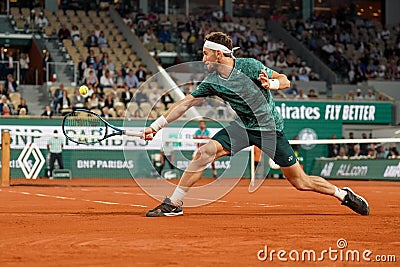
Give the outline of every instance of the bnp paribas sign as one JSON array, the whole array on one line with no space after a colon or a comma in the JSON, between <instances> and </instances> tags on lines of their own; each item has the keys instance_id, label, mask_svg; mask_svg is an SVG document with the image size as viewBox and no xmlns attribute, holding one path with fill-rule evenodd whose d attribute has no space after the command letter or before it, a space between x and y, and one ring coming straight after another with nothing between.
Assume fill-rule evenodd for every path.
<instances>
[{"instance_id":1,"label":"bnp paribas sign","mask_svg":"<svg viewBox=\"0 0 400 267\"><path fill-rule=\"evenodd\" d=\"M351 123L386 124L392 123L392 104L387 102L382 103L376 102L335 102L297 101L276 101L276 107L284 119L289 120L316 120L333 121Z\"/></svg>"}]
</instances>

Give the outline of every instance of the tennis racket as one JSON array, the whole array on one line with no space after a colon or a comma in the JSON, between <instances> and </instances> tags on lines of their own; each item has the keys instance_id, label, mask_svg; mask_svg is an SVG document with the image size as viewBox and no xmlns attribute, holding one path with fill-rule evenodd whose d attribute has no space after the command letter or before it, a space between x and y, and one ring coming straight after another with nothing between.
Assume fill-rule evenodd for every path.
<instances>
[{"instance_id":1,"label":"tennis racket","mask_svg":"<svg viewBox=\"0 0 400 267\"><path fill-rule=\"evenodd\" d=\"M70 113L69 113L63 118L62 125L63 134L65 135L67 139L78 144L84 144L88 145L98 143L110 137L115 136L127 135L128 136L141 137L144 133L133 131L129 131L121 129L111 124L105 120L99 115L88 110L76 110Z\"/></svg>"}]
</instances>

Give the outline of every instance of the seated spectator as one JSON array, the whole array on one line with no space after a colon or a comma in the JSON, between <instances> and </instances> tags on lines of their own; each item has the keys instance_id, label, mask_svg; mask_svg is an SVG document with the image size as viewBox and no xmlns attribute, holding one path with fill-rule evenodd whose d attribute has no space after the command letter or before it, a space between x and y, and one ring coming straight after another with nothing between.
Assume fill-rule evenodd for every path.
<instances>
[{"instance_id":1,"label":"seated spectator","mask_svg":"<svg viewBox=\"0 0 400 267\"><path fill-rule=\"evenodd\" d=\"M71 104L71 100L69 98L67 94L67 91L64 90L63 93L63 95L58 104L57 111L63 115L64 115L63 110L67 109L71 109L72 108Z\"/></svg>"},{"instance_id":2,"label":"seated spectator","mask_svg":"<svg viewBox=\"0 0 400 267\"><path fill-rule=\"evenodd\" d=\"M89 98L93 95L91 94L95 94L95 92L100 99L103 95L101 92L102 91L98 88L94 88L90 83L88 86L87 84L88 90L88 91L86 95L86 97L90 97Z\"/></svg>"},{"instance_id":3,"label":"seated spectator","mask_svg":"<svg viewBox=\"0 0 400 267\"><path fill-rule=\"evenodd\" d=\"M100 31L100 34L97 41L99 49L100 48L106 48L108 47L107 40L103 31Z\"/></svg>"},{"instance_id":4,"label":"seated spectator","mask_svg":"<svg viewBox=\"0 0 400 267\"><path fill-rule=\"evenodd\" d=\"M53 111L52 111L50 106L48 105L44 107L46 108L45 109L41 115L41 117L51 118L53 115Z\"/></svg>"},{"instance_id":5,"label":"seated spectator","mask_svg":"<svg viewBox=\"0 0 400 267\"><path fill-rule=\"evenodd\" d=\"M67 28L66 24L63 23L61 27L58 32L58 37L60 41L63 41L65 39L71 39L71 33L69 29Z\"/></svg>"},{"instance_id":6,"label":"seated spectator","mask_svg":"<svg viewBox=\"0 0 400 267\"><path fill-rule=\"evenodd\" d=\"M99 38L101 30L100 31L100 26L97 24L96 23L94 33L97 38Z\"/></svg>"},{"instance_id":7,"label":"seated spectator","mask_svg":"<svg viewBox=\"0 0 400 267\"><path fill-rule=\"evenodd\" d=\"M105 76L105 74L108 69L107 70L107 65L104 64L97 72L97 77L100 82L101 77L104 76Z\"/></svg>"},{"instance_id":8,"label":"seated spectator","mask_svg":"<svg viewBox=\"0 0 400 267\"><path fill-rule=\"evenodd\" d=\"M98 39L96 35L95 36L95 31L92 31L90 35L87 37L85 45L89 48L92 47L97 47L98 45Z\"/></svg>"},{"instance_id":9,"label":"seated spectator","mask_svg":"<svg viewBox=\"0 0 400 267\"><path fill-rule=\"evenodd\" d=\"M369 89L367 93L364 98L365 100L369 100L372 101L376 100L375 94L374 94L372 90Z\"/></svg>"},{"instance_id":10,"label":"seated spectator","mask_svg":"<svg viewBox=\"0 0 400 267\"><path fill-rule=\"evenodd\" d=\"M144 92L144 87L142 87L144 86L140 87L136 93L135 98L135 100L139 106L141 103L148 102L148 98L146 94Z\"/></svg>"},{"instance_id":11,"label":"seated spectator","mask_svg":"<svg viewBox=\"0 0 400 267\"><path fill-rule=\"evenodd\" d=\"M36 26L37 24L38 29L42 31L45 27L49 26L49 22L48 21L44 16L43 12L40 12L38 17L36 21Z\"/></svg>"},{"instance_id":12,"label":"seated spectator","mask_svg":"<svg viewBox=\"0 0 400 267\"><path fill-rule=\"evenodd\" d=\"M127 86L123 89L125 89L121 96L121 100L125 105L126 107L127 105L132 99L133 95L130 91L128 87Z\"/></svg>"},{"instance_id":13,"label":"seated spectator","mask_svg":"<svg viewBox=\"0 0 400 267\"><path fill-rule=\"evenodd\" d=\"M138 78L139 82L145 82L146 80L147 73L146 72L142 63L141 65L140 63L138 71L136 73L136 77Z\"/></svg>"},{"instance_id":14,"label":"seated spectator","mask_svg":"<svg viewBox=\"0 0 400 267\"><path fill-rule=\"evenodd\" d=\"M134 73L132 68L131 70L130 68L129 73L125 78L125 82L126 86L130 89L134 88L138 88L139 86L139 81L135 74Z\"/></svg>"},{"instance_id":15,"label":"seated spectator","mask_svg":"<svg viewBox=\"0 0 400 267\"><path fill-rule=\"evenodd\" d=\"M314 89L310 89L308 94L308 98L314 98L312 99L318 98L318 95L317 95L315 90Z\"/></svg>"},{"instance_id":16,"label":"seated spectator","mask_svg":"<svg viewBox=\"0 0 400 267\"><path fill-rule=\"evenodd\" d=\"M290 54L286 56L286 62L289 68L295 67L295 60L293 55ZM292 49L291 51L293 51Z\"/></svg>"},{"instance_id":17,"label":"seated spectator","mask_svg":"<svg viewBox=\"0 0 400 267\"><path fill-rule=\"evenodd\" d=\"M7 74L7 79L4 85L4 91L8 94L6 94L7 96L11 93L19 91L17 89L17 84L14 80L13 76L10 73L8 76Z\"/></svg>"},{"instance_id":18,"label":"seated spectator","mask_svg":"<svg viewBox=\"0 0 400 267\"><path fill-rule=\"evenodd\" d=\"M334 44L333 46L332 42L328 42L327 44L323 45L321 49L323 50L321 51L324 51L327 56L329 56L333 54L336 50Z\"/></svg>"},{"instance_id":19,"label":"seated spectator","mask_svg":"<svg viewBox=\"0 0 400 267\"><path fill-rule=\"evenodd\" d=\"M298 93L295 97L297 99L302 99L300 100L308 99L308 96L305 94L303 89L300 89Z\"/></svg>"},{"instance_id":20,"label":"seated spectator","mask_svg":"<svg viewBox=\"0 0 400 267\"><path fill-rule=\"evenodd\" d=\"M102 109L102 117L106 118L104 119L108 119L112 117L113 117L111 113L110 115L110 108L108 106L104 106Z\"/></svg>"},{"instance_id":21,"label":"seated spectator","mask_svg":"<svg viewBox=\"0 0 400 267\"><path fill-rule=\"evenodd\" d=\"M129 62L125 62L124 65L124 66L121 71L122 71L122 74L125 80L125 78L128 74L129 76L130 69L131 71L130 64Z\"/></svg>"},{"instance_id":22,"label":"seated spectator","mask_svg":"<svg viewBox=\"0 0 400 267\"><path fill-rule=\"evenodd\" d=\"M287 76L287 77L289 81L294 83L295 82L299 80L299 78L297 74L297 71L294 69L292 69L291 74Z\"/></svg>"},{"instance_id":23,"label":"seated spectator","mask_svg":"<svg viewBox=\"0 0 400 267\"><path fill-rule=\"evenodd\" d=\"M100 79L100 87L101 89L108 88L112 88L116 89L116 85L115 87L114 82L110 74L110 71L107 69L105 73Z\"/></svg>"},{"instance_id":24,"label":"seated spectator","mask_svg":"<svg viewBox=\"0 0 400 267\"><path fill-rule=\"evenodd\" d=\"M284 57L280 57L276 63L276 67L279 68L287 68L288 66L286 62Z\"/></svg>"},{"instance_id":25,"label":"seated spectator","mask_svg":"<svg viewBox=\"0 0 400 267\"><path fill-rule=\"evenodd\" d=\"M124 88L125 82L124 83L124 78L122 72L122 70L118 70L117 73L117 74L114 79L114 84L119 88Z\"/></svg>"},{"instance_id":26,"label":"seated spectator","mask_svg":"<svg viewBox=\"0 0 400 267\"><path fill-rule=\"evenodd\" d=\"M340 146L337 144L328 144L328 157L331 158L337 157L339 154ZM332 134L331 139L337 139L336 136L337 135L333 135Z\"/></svg>"},{"instance_id":27,"label":"seated spectator","mask_svg":"<svg viewBox=\"0 0 400 267\"><path fill-rule=\"evenodd\" d=\"M170 95L169 96L169 92L167 91L165 91L161 97L161 101L165 106L166 108L170 107L168 106L174 102Z\"/></svg>"},{"instance_id":28,"label":"seated spectator","mask_svg":"<svg viewBox=\"0 0 400 267\"><path fill-rule=\"evenodd\" d=\"M20 114L21 109L25 109L25 115L27 115L28 111L28 107L26 103L26 100L23 98L21 98L21 103L18 105L17 110L17 114Z\"/></svg>"},{"instance_id":29,"label":"seated spectator","mask_svg":"<svg viewBox=\"0 0 400 267\"><path fill-rule=\"evenodd\" d=\"M307 66L305 61L302 61L301 66L298 71L298 73L303 73L303 69L307 70L306 71L306 74L309 74L311 70L311 68Z\"/></svg>"},{"instance_id":30,"label":"seated spectator","mask_svg":"<svg viewBox=\"0 0 400 267\"><path fill-rule=\"evenodd\" d=\"M3 83L0 83L0 97L4 95L7 96L8 96L8 92L5 90Z\"/></svg>"},{"instance_id":31,"label":"seated spectator","mask_svg":"<svg viewBox=\"0 0 400 267\"><path fill-rule=\"evenodd\" d=\"M335 157L338 159L348 159L348 155L347 157L345 147L340 147L339 151L339 155Z\"/></svg>"},{"instance_id":32,"label":"seated spectator","mask_svg":"<svg viewBox=\"0 0 400 267\"><path fill-rule=\"evenodd\" d=\"M265 60L264 61L266 66L269 67L275 67L275 62L274 58L273 53L269 53Z\"/></svg>"},{"instance_id":33,"label":"seated spectator","mask_svg":"<svg viewBox=\"0 0 400 267\"><path fill-rule=\"evenodd\" d=\"M159 34L159 41L164 43L165 42L171 42L171 33L167 26L164 25L162 29Z\"/></svg>"},{"instance_id":34,"label":"seated spectator","mask_svg":"<svg viewBox=\"0 0 400 267\"><path fill-rule=\"evenodd\" d=\"M95 55L94 50L90 49L89 52L89 54L86 59L86 63L87 65L95 70L97 69L97 59ZM92 65L92 66L89 65L93 64Z\"/></svg>"},{"instance_id":35,"label":"seated spectator","mask_svg":"<svg viewBox=\"0 0 400 267\"><path fill-rule=\"evenodd\" d=\"M113 94L108 94L106 97L105 101L104 99L104 107L108 107L106 108L112 109L114 106L114 96Z\"/></svg>"},{"instance_id":36,"label":"seated spectator","mask_svg":"<svg viewBox=\"0 0 400 267\"><path fill-rule=\"evenodd\" d=\"M298 76L299 80L302 81L309 82L309 77L305 68L301 68L301 72Z\"/></svg>"},{"instance_id":37,"label":"seated spectator","mask_svg":"<svg viewBox=\"0 0 400 267\"><path fill-rule=\"evenodd\" d=\"M25 108L21 108L18 113L18 116L21 117L26 117L27 115L27 110Z\"/></svg>"},{"instance_id":38,"label":"seated spectator","mask_svg":"<svg viewBox=\"0 0 400 267\"><path fill-rule=\"evenodd\" d=\"M81 83L84 81L84 73L87 68L88 70L88 64L87 64L85 59L81 56L80 57L80 62L78 64L78 82Z\"/></svg>"},{"instance_id":39,"label":"seated spectator","mask_svg":"<svg viewBox=\"0 0 400 267\"><path fill-rule=\"evenodd\" d=\"M76 26L78 25L74 25L72 26L71 37L73 41L76 41L81 40L81 35L78 27Z\"/></svg>"},{"instance_id":40,"label":"seated spectator","mask_svg":"<svg viewBox=\"0 0 400 267\"><path fill-rule=\"evenodd\" d=\"M0 108L0 115L6 115L4 114L4 110L7 106L8 109L5 110L7 114L8 111L8 115L9 115L13 114L11 112L10 104L6 95L4 95L1 97Z\"/></svg>"},{"instance_id":41,"label":"seated spectator","mask_svg":"<svg viewBox=\"0 0 400 267\"><path fill-rule=\"evenodd\" d=\"M377 158L384 159L386 159L388 156L389 155L389 151L387 151L386 147L382 145L378 147Z\"/></svg>"},{"instance_id":42,"label":"seated spectator","mask_svg":"<svg viewBox=\"0 0 400 267\"><path fill-rule=\"evenodd\" d=\"M127 13L123 19L124 23L129 26L131 26L133 22L131 18L128 13Z\"/></svg>"},{"instance_id":43,"label":"seated spectator","mask_svg":"<svg viewBox=\"0 0 400 267\"><path fill-rule=\"evenodd\" d=\"M363 157L362 153L361 152L360 146L359 144L355 144L354 147L354 154L349 158L352 159L359 159Z\"/></svg>"},{"instance_id":44,"label":"seated spectator","mask_svg":"<svg viewBox=\"0 0 400 267\"><path fill-rule=\"evenodd\" d=\"M296 83L291 83L291 88L290 88L284 92L288 95L293 95L294 98L299 92L298 93L298 88Z\"/></svg>"},{"instance_id":45,"label":"seated spectator","mask_svg":"<svg viewBox=\"0 0 400 267\"><path fill-rule=\"evenodd\" d=\"M363 100L364 98L362 94L361 88L360 90L359 87L356 91L356 94L354 98L356 100Z\"/></svg>"},{"instance_id":46,"label":"seated spectator","mask_svg":"<svg viewBox=\"0 0 400 267\"><path fill-rule=\"evenodd\" d=\"M84 97L81 95L79 90L75 90L75 93L73 97L73 109L81 109L85 107L85 97Z\"/></svg>"},{"instance_id":47,"label":"seated spectator","mask_svg":"<svg viewBox=\"0 0 400 267\"><path fill-rule=\"evenodd\" d=\"M349 101L355 100L355 98L354 93L351 89L345 97L345 100L351 100Z\"/></svg>"},{"instance_id":48,"label":"seated spectator","mask_svg":"<svg viewBox=\"0 0 400 267\"><path fill-rule=\"evenodd\" d=\"M85 83L87 85L91 85L95 88L97 88L99 86L99 82L98 79L93 70L90 70L89 73L89 77L86 78Z\"/></svg>"},{"instance_id":49,"label":"seated spectator","mask_svg":"<svg viewBox=\"0 0 400 267\"><path fill-rule=\"evenodd\" d=\"M147 44L157 40L156 37L153 32L151 28L149 28L145 31L147 32L143 35L143 44Z\"/></svg>"},{"instance_id":50,"label":"seated spectator","mask_svg":"<svg viewBox=\"0 0 400 267\"><path fill-rule=\"evenodd\" d=\"M103 52L102 54L102 58L100 60L99 64L99 68L102 69L105 64L106 68L107 69L109 68L107 67L109 62L110 62L109 54L107 52ZM101 74L100 77L102 76Z\"/></svg>"},{"instance_id":51,"label":"seated spectator","mask_svg":"<svg viewBox=\"0 0 400 267\"><path fill-rule=\"evenodd\" d=\"M89 110L94 109L98 109L100 106L100 102L97 94L95 93L94 93L89 97L88 101L87 106Z\"/></svg>"},{"instance_id":52,"label":"seated spectator","mask_svg":"<svg viewBox=\"0 0 400 267\"><path fill-rule=\"evenodd\" d=\"M399 158L399 152L396 147L391 147L389 150L388 160L389 159L395 159Z\"/></svg>"},{"instance_id":53,"label":"seated spectator","mask_svg":"<svg viewBox=\"0 0 400 267\"><path fill-rule=\"evenodd\" d=\"M137 29L132 28L132 32L133 30L135 34L140 38L142 38L146 32L146 30L147 26L146 28L147 22L146 24L144 20L143 20L139 21L139 22L136 28Z\"/></svg>"},{"instance_id":54,"label":"seated spectator","mask_svg":"<svg viewBox=\"0 0 400 267\"><path fill-rule=\"evenodd\" d=\"M0 115L7 116L13 115L12 114L10 107L11 106L5 105L1 106L3 107L2 110L2 114Z\"/></svg>"},{"instance_id":55,"label":"seated spectator","mask_svg":"<svg viewBox=\"0 0 400 267\"><path fill-rule=\"evenodd\" d=\"M369 148L368 151L367 158L371 159L375 159L377 157L376 150L373 148Z\"/></svg>"},{"instance_id":56,"label":"seated spectator","mask_svg":"<svg viewBox=\"0 0 400 267\"><path fill-rule=\"evenodd\" d=\"M312 81L318 81L320 80L318 74L317 74L313 71L312 70L309 74L309 80Z\"/></svg>"}]
</instances>

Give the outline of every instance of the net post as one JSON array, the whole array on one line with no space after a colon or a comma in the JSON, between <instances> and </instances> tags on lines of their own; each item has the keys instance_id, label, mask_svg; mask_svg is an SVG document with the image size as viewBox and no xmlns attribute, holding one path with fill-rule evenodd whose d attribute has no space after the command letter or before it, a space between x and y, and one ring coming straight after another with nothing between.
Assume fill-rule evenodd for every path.
<instances>
[{"instance_id":1,"label":"net post","mask_svg":"<svg viewBox=\"0 0 400 267\"><path fill-rule=\"evenodd\" d=\"M1 164L2 162L2 168L1 185L2 187L6 187L10 186L10 132L6 131L5 131L3 132L2 133L2 140L1 144L2 154L2 159Z\"/></svg>"},{"instance_id":2,"label":"net post","mask_svg":"<svg viewBox=\"0 0 400 267\"><path fill-rule=\"evenodd\" d=\"M255 182L255 168L254 163L255 161L254 146L251 146L250 153L250 180L251 178L250 185L253 186L254 186Z\"/></svg>"}]
</instances>

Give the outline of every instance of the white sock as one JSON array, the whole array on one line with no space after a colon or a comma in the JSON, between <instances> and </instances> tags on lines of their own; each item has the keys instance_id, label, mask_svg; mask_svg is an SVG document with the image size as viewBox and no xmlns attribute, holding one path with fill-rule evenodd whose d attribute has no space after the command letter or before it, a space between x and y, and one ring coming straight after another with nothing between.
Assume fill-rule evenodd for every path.
<instances>
[{"instance_id":1,"label":"white sock","mask_svg":"<svg viewBox=\"0 0 400 267\"><path fill-rule=\"evenodd\" d=\"M177 205L181 205L183 201L182 201L185 196L187 192L182 189L178 185L175 190L171 196L170 199L173 204Z\"/></svg>"},{"instance_id":2,"label":"white sock","mask_svg":"<svg viewBox=\"0 0 400 267\"><path fill-rule=\"evenodd\" d=\"M335 191L334 196L341 201L343 201L346 195L347 195L347 191L341 189L337 187L335 187Z\"/></svg>"}]
</instances>

